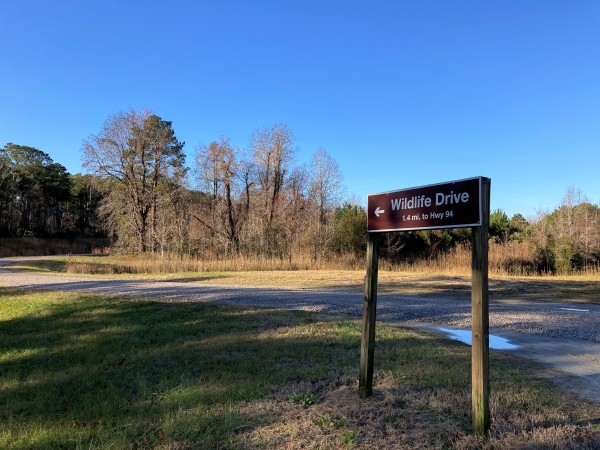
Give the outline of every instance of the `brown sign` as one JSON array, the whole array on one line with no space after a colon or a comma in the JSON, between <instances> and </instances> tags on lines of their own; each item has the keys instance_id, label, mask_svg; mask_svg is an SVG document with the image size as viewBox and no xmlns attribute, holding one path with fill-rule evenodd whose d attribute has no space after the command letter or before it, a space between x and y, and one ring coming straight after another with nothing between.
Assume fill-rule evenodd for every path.
<instances>
[{"instance_id":1,"label":"brown sign","mask_svg":"<svg viewBox=\"0 0 600 450\"><path fill-rule=\"evenodd\" d=\"M473 178L376 194L368 195L367 206L368 232L401 231L481 226L481 177Z\"/></svg>"}]
</instances>

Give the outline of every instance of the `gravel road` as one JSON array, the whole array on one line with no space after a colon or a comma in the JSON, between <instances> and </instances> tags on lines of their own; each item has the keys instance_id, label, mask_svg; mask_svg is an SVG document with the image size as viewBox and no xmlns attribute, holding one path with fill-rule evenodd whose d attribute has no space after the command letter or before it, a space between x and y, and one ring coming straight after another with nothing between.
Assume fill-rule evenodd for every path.
<instances>
[{"instance_id":1,"label":"gravel road","mask_svg":"<svg viewBox=\"0 0 600 450\"><path fill-rule=\"evenodd\" d=\"M508 339L519 348L514 353L541 361L565 372L552 375L556 380L596 401L600 401L600 306L589 304L527 302L514 298L490 303L490 332ZM362 294L352 291L344 290L230 286L175 282L155 282L135 280L119 280L43 275L14 272L2 269L2 265L25 258L2 258L0 262L0 286L52 290L71 290L116 295L160 298L170 302L185 301L209 301L304 310L336 314L347 314L359 317L362 313ZM439 298L383 294L378 296L377 319L391 321L442 334L438 327L461 329L470 329L470 300L466 298Z\"/></svg>"},{"instance_id":2,"label":"gravel road","mask_svg":"<svg viewBox=\"0 0 600 450\"><path fill-rule=\"evenodd\" d=\"M164 298L168 301L214 301L257 306L278 307L336 314L348 314L358 316L362 315L362 294L354 291L323 289L304 289L280 287L259 287L212 285L184 282L158 282L71 277L18 273L1 269L4 265L18 258L0 259L0 285L36 289L59 290L71 290L118 295ZM536 303L513 300L490 303L490 327L495 331L509 331L561 339L573 339L600 342L600 305L589 305L562 303ZM412 321L455 328L470 328L471 305L469 298L434 298L415 295L410 296L379 294L377 309L377 319L404 322Z\"/></svg>"}]
</instances>

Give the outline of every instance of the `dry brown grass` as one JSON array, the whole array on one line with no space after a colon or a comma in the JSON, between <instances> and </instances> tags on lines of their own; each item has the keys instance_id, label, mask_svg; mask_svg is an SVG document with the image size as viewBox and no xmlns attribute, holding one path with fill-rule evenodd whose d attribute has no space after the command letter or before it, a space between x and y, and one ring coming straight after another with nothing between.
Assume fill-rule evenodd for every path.
<instances>
[{"instance_id":1,"label":"dry brown grass","mask_svg":"<svg viewBox=\"0 0 600 450\"><path fill-rule=\"evenodd\" d=\"M577 418L597 414L597 406L581 404L581 399L562 397L563 409L547 409L543 411L527 411L510 405L504 405L500 398L491 398L491 427L489 435L484 439L474 436L465 425L471 418L471 399L467 392L453 392L445 388L425 389L400 385L384 373L376 374L374 395L365 399L359 397L356 374L314 382L297 382L278 387L273 393L273 398L256 402L240 408L239 414L249 420L253 417L277 416L277 421L239 434L244 448L279 449L379 449L383 450L408 449L438 449L453 448L459 450L477 449L496 450L535 449L597 449L600 445L600 431L585 420L578 423ZM289 402L289 396L296 392L314 392L320 394L320 402L307 408ZM343 444L344 433L355 432L355 442ZM319 425L326 417L331 418L327 425Z\"/></svg>"},{"instance_id":2,"label":"dry brown grass","mask_svg":"<svg viewBox=\"0 0 600 450\"><path fill-rule=\"evenodd\" d=\"M364 267L364 260L349 255L332 257L327 260L311 258L307 256L299 256L292 259L269 258L257 256L253 257L240 256L234 257L216 257L204 259L184 255L180 256L168 254L147 254L143 255L117 255L92 262L88 260L74 258L70 260L67 266L67 273L110 274L151 274L193 272L232 272L255 271L296 271L329 269L348 270L358 269Z\"/></svg>"},{"instance_id":3,"label":"dry brown grass","mask_svg":"<svg viewBox=\"0 0 600 450\"><path fill-rule=\"evenodd\" d=\"M239 257L215 257L202 259L188 256L160 255L142 255L116 256L108 259L91 262L78 259L71 259L67 266L67 273L103 274L159 274L189 272L250 272L259 271L364 270L364 258L353 255L332 255L327 258L315 258L302 254L287 259L275 258L237 256ZM381 258L380 269L384 271L423 274L440 274L456 276L470 276L471 266L471 250L469 245L459 245L447 252L439 254L431 258L397 262L391 262ZM491 244L489 252L489 274L496 276L537 276L536 264L536 247L530 243L521 243ZM600 275L600 268L593 266L576 275Z\"/></svg>"},{"instance_id":4,"label":"dry brown grass","mask_svg":"<svg viewBox=\"0 0 600 450\"><path fill-rule=\"evenodd\" d=\"M488 257L489 273L495 275L532 275L537 273L532 269L536 263L536 250L534 244L524 242L522 243L490 244ZM422 259L411 262L398 263L387 267L391 270L397 270L405 272L415 272L419 273L430 272L459 275L470 275L472 252L469 244L461 244L446 252L429 259Z\"/></svg>"},{"instance_id":5,"label":"dry brown grass","mask_svg":"<svg viewBox=\"0 0 600 450\"><path fill-rule=\"evenodd\" d=\"M415 354L411 360L395 357L397 343L390 339L399 327L380 327L378 350L383 368L377 371L374 378L374 395L364 400L358 395L357 370L348 370L333 378L297 381L274 387L269 398L241 406L237 413L249 423L255 417L268 418L262 426L240 431L239 436L243 448L280 449L447 449L490 449L501 450L524 449L595 449L600 447L600 430L594 425L600 413L597 405L589 404L576 396L554 390L549 382L534 375L544 370L539 364L506 354L494 353L492 359L494 368L491 378L491 427L489 435L484 439L473 436L470 429L471 407L468 376L469 366L460 367L468 358L469 350L461 346L449 346L439 354L435 343L426 354ZM307 408L289 401L291 395L299 392L312 394L320 399ZM427 340L425 335L405 330L408 335ZM356 436L354 442L344 444L344 436ZM523 381L529 384L527 390L517 387ZM456 363L453 367L446 366L451 359ZM446 376L456 384L448 386Z\"/></svg>"},{"instance_id":6,"label":"dry brown grass","mask_svg":"<svg viewBox=\"0 0 600 450\"><path fill-rule=\"evenodd\" d=\"M163 274L186 273L299 271L363 271L365 262L364 257L348 254L314 258L310 255L301 253L285 258L269 258L262 256L213 256L205 258L191 257L187 255L159 254L133 255L116 255L109 258L92 260L77 258L70 258L66 266L67 273L91 274ZM429 258L409 259L391 262L383 258L380 259L380 270L384 271L430 275L435 274L462 277L471 275L471 250L469 244L461 244L448 251ZM0 257L88 253L105 253L110 251L105 240L93 239L59 240L46 240L31 238L5 238L0 240ZM537 270L537 252L535 246L528 242L511 242L503 244L491 243L489 249L489 275L494 276L551 276L550 272L539 274ZM573 275L600 275L600 266L589 266L582 270L573 272Z\"/></svg>"}]
</instances>

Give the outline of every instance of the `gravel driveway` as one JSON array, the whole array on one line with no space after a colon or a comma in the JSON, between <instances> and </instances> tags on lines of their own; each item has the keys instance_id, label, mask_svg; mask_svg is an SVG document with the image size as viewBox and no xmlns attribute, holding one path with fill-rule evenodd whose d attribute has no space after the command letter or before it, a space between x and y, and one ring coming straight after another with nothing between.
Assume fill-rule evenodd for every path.
<instances>
[{"instance_id":1,"label":"gravel driveway","mask_svg":"<svg viewBox=\"0 0 600 450\"><path fill-rule=\"evenodd\" d=\"M494 301L490 305L490 333L506 338L519 347L511 352L541 361L561 371L549 373L556 381L595 401L600 401L600 305L583 304L526 302L515 299ZM362 294L351 291L339 290L230 286L175 282L158 282L85 278L18 273L2 269L2 265L26 258L2 258L0 262L0 286L52 290L71 290L116 295L126 295L161 298L167 301L211 301L250 305L274 307L360 316L362 312ZM378 296L377 313L378 320L387 320L441 334L440 327L462 329L470 329L470 300L458 298L435 298L420 296L407 296L383 294Z\"/></svg>"}]
</instances>

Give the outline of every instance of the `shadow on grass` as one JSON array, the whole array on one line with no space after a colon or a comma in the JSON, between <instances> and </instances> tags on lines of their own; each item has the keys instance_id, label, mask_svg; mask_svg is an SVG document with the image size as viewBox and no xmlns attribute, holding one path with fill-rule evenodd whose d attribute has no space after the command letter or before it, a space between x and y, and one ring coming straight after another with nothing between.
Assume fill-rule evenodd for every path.
<instances>
[{"instance_id":1,"label":"shadow on grass","mask_svg":"<svg viewBox=\"0 0 600 450\"><path fill-rule=\"evenodd\" d=\"M313 314L297 311L286 311L197 303L161 303L142 300L126 300L81 294L53 292L35 293L47 302L40 306L30 299L32 293L3 289L1 293L8 301L32 303L28 311L0 323L0 422L6 424L6 433L0 437L0 444L16 448L67 446L75 440L122 444L152 439L175 438L198 443L202 449L224 441L231 431L231 405L241 401L250 401L265 397L273 386L300 380L320 380L357 367L360 328L354 323L333 333L323 329Z\"/></svg>"}]
</instances>

